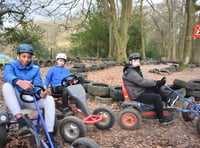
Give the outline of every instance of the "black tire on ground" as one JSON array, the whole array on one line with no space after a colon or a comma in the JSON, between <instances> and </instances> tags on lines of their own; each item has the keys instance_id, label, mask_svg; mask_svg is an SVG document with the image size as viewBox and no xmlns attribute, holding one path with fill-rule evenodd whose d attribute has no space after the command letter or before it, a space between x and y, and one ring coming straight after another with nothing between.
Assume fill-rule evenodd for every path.
<instances>
[{"instance_id":1,"label":"black tire on ground","mask_svg":"<svg viewBox=\"0 0 200 148\"><path fill-rule=\"evenodd\" d=\"M114 87L110 87L110 96L113 100L118 101L124 101L124 98L122 90L122 86L112 86Z\"/></svg>"},{"instance_id":2,"label":"black tire on ground","mask_svg":"<svg viewBox=\"0 0 200 148\"><path fill-rule=\"evenodd\" d=\"M106 97L110 96L110 85L103 83L92 82L90 83L89 83L87 87L87 91L91 94L95 96L99 96Z\"/></svg>"},{"instance_id":3,"label":"black tire on ground","mask_svg":"<svg viewBox=\"0 0 200 148\"><path fill-rule=\"evenodd\" d=\"M192 89L190 84L189 83L182 80L176 79L173 81L173 84L176 86L183 87L187 89Z\"/></svg>"},{"instance_id":4,"label":"black tire on ground","mask_svg":"<svg viewBox=\"0 0 200 148\"><path fill-rule=\"evenodd\" d=\"M188 82L191 86L193 90L200 90L200 79L193 79L195 80L191 80Z\"/></svg>"},{"instance_id":5,"label":"black tire on ground","mask_svg":"<svg viewBox=\"0 0 200 148\"><path fill-rule=\"evenodd\" d=\"M73 147L76 148L100 148L100 146L93 140L89 138L83 137L76 139L72 144Z\"/></svg>"},{"instance_id":6,"label":"black tire on ground","mask_svg":"<svg viewBox=\"0 0 200 148\"><path fill-rule=\"evenodd\" d=\"M30 143L29 147L32 148L42 148L43 147L41 141L40 140L40 136L34 131L32 131L31 136L29 138L29 145Z\"/></svg>"},{"instance_id":7,"label":"black tire on ground","mask_svg":"<svg viewBox=\"0 0 200 148\"><path fill-rule=\"evenodd\" d=\"M4 147L7 142L7 133L6 124L4 125L0 125L0 147Z\"/></svg>"},{"instance_id":8,"label":"black tire on ground","mask_svg":"<svg viewBox=\"0 0 200 148\"><path fill-rule=\"evenodd\" d=\"M186 122L191 121L195 118L195 114L190 112L182 112L182 116ZM182 107L182 108L187 110L188 109L192 109L192 105L185 101Z\"/></svg>"},{"instance_id":9,"label":"black tire on ground","mask_svg":"<svg viewBox=\"0 0 200 148\"><path fill-rule=\"evenodd\" d=\"M187 96L195 96L193 97L197 98L195 97L200 98L200 90L187 90Z\"/></svg>"},{"instance_id":10,"label":"black tire on ground","mask_svg":"<svg viewBox=\"0 0 200 148\"><path fill-rule=\"evenodd\" d=\"M196 126L197 130L197 132L200 136L200 118L198 118Z\"/></svg>"},{"instance_id":11,"label":"black tire on ground","mask_svg":"<svg viewBox=\"0 0 200 148\"><path fill-rule=\"evenodd\" d=\"M121 128L125 130L135 130L139 128L141 124L142 120L142 116L140 112L137 109L133 108L125 108L124 110L120 111L119 115L118 116L118 122Z\"/></svg>"},{"instance_id":12,"label":"black tire on ground","mask_svg":"<svg viewBox=\"0 0 200 148\"><path fill-rule=\"evenodd\" d=\"M86 135L86 128L81 119L77 117L73 116L69 116L67 117L66 117L61 121L59 130L60 132L61 137L67 142L71 143L72 142L76 139L80 137L85 137Z\"/></svg>"},{"instance_id":13,"label":"black tire on ground","mask_svg":"<svg viewBox=\"0 0 200 148\"><path fill-rule=\"evenodd\" d=\"M53 136L57 135L58 127L58 122L57 115L55 115L55 120L54 127L53 131L54 129L53 133Z\"/></svg>"},{"instance_id":14,"label":"black tire on ground","mask_svg":"<svg viewBox=\"0 0 200 148\"><path fill-rule=\"evenodd\" d=\"M97 107L93 112L93 115L98 115L102 114L103 116L103 120L100 122L95 124L96 127L103 130L107 130L113 127L115 123L115 115L113 111L110 107L106 106L99 106L101 107Z\"/></svg>"}]
</instances>

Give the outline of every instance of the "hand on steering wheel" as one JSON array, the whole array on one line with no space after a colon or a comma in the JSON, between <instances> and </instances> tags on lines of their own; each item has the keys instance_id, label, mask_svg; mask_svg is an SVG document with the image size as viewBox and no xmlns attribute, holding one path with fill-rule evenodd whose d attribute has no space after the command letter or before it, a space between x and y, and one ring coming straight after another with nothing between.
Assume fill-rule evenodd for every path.
<instances>
[{"instance_id":1,"label":"hand on steering wheel","mask_svg":"<svg viewBox=\"0 0 200 148\"><path fill-rule=\"evenodd\" d=\"M77 76L75 75L69 75L65 77L64 77L61 82L61 85L67 87L67 86L75 84L74 82L78 81L77 80Z\"/></svg>"},{"instance_id":2,"label":"hand on steering wheel","mask_svg":"<svg viewBox=\"0 0 200 148\"><path fill-rule=\"evenodd\" d=\"M33 91L23 90L20 94L20 99L25 102L28 103L32 103L35 101L33 100L29 101L31 100L25 100L23 97L23 95L27 95L34 96L35 97L37 101L41 99L41 98L37 93ZM36 87L41 88L42 91L45 91L44 87L40 85L34 85L34 89Z\"/></svg>"}]
</instances>

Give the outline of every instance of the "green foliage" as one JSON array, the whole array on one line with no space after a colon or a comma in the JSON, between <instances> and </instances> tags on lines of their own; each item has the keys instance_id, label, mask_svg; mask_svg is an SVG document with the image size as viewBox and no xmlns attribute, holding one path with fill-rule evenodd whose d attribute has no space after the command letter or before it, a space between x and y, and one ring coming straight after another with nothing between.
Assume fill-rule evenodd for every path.
<instances>
[{"instance_id":1,"label":"green foliage","mask_svg":"<svg viewBox=\"0 0 200 148\"><path fill-rule=\"evenodd\" d=\"M40 42L41 37L42 39L42 35L43 31L40 28L40 27L35 24L31 22L23 22L20 27L14 28L6 28L6 31L4 35L6 39L6 41L10 44L17 45L23 43L28 43L32 45L34 47L35 51L35 56L38 58L44 58L48 57L48 54L45 54L48 52L47 48L43 47L41 43Z\"/></svg>"},{"instance_id":2,"label":"green foliage","mask_svg":"<svg viewBox=\"0 0 200 148\"><path fill-rule=\"evenodd\" d=\"M158 50L156 45L150 42L147 46L146 49L146 54L148 58L151 58L159 60L161 59L161 57Z\"/></svg>"},{"instance_id":3,"label":"green foliage","mask_svg":"<svg viewBox=\"0 0 200 148\"><path fill-rule=\"evenodd\" d=\"M74 47L71 51L71 53L75 56L83 56L102 57L107 57L108 53L109 45L109 37L108 30L105 19L102 12L102 10L100 7L99 9L93 8L92 11L89 12L87 18L82 23L77 26L77 33L72 34L71 38L72 44L73 42Z\"/></svg>"},{"instance_id":4,"label":"green foliage","mask_svg":"<svg viewBox=\"0 0 200 148\"><path fill-rule=\"evenodd\" d=\"M140 52L141 46L141 34L140 21L140 17L139 12L138 14L136 10L133 14L134 15L131 15L130 21L130 25L128 31L129 36L129 40L127 46L127 55L131 54L133 52Z\"/></svg>"}]
</instances>

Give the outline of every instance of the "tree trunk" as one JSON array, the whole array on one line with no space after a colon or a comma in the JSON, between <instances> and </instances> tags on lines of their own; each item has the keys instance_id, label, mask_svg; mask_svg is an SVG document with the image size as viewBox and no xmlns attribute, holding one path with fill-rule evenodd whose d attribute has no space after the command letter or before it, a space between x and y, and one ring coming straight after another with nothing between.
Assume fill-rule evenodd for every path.
<instances>
[{"instance_id":1,"label":"tree trunk","mask_svg":"<svg viewBox=\"0 0 200 148\"><path fill-rule=\"evenodd\" d=\"M183 58L180 63L180 65L184 67L185 66L189 63L192 55L192 43L193 39L192 37L194 22L194 15L196 10L195 9L195 5L194 7L193 1L189 0L186 0L186 7L187 21L186 32L185 39L184 50L184 54Z\"/></svg>"},{"instance_id":2,"label":"tree trunk","mask_svg":"<svg viewBox=\"0 0 200 148\"><path fill-rule=\"evenodd\" d=\"M146 58L145 49L145 42L144 31L143 16L143 0L141 0L140 11L140 20L141 34L141 51L142 57L145 61Z\"/></svg>"},{"instance_id":3,"label":"tree trunk","mask_svg":"<svg viewBox=\"0 0 200 148\"><path fill-rule=\"evenodd\" d=\"M116 53L115 57L117 61L118 64L120 64L127 60L126 49L129 37L127 31L128 31L129 23L131 12L132 4L132 0L128 0L124 1L124 0L121 1L122 7L120 21L118 23L117 12L115 7L116 5L114 0L103 0L104 8L104 12L106 17L107 23L109 28L111 28L109 36L110 36L109 39L110 48L114 48L115 49L110 49L109 54L112 50ZM113 37L114 40L112 40L112 35Z\"/></svg>"}]
</instances>

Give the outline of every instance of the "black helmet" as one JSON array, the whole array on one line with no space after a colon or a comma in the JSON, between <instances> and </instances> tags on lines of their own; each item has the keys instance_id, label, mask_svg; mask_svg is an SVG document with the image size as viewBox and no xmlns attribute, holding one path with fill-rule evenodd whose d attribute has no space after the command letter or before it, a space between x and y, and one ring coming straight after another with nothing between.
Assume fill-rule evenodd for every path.
<instances>
[{"instance_id":1,"label":"black helmet","mask_svg":"<svg viewBox=\"0 0 200 148\"><path fill-rule=\"evenodd\" d=\"M34 50L32 46L29 44L22 44L18 46L17 49L17 54L24 53L31 53L33 55L34 54Z\"/></svg>"},{"instance_id":2,"label":"black helmet","mask_svg":"<svg viewBox=\"0 0 200 148\"><path fill-rule=\"evenodd\" d=\"M141 58L140 53L132 53L131 55L130 53L129 60L130 61L134 59L140 59L141 61Z\"/></svg>"}]
</instances>

